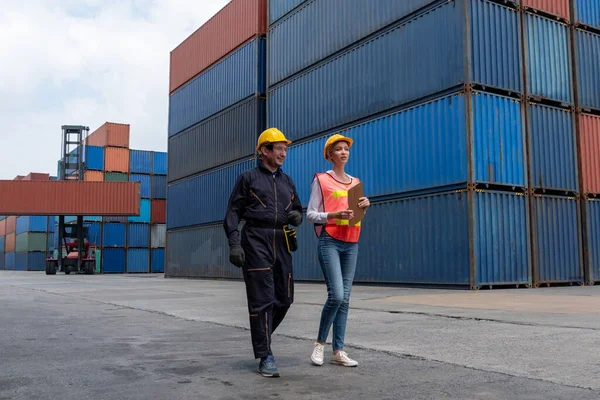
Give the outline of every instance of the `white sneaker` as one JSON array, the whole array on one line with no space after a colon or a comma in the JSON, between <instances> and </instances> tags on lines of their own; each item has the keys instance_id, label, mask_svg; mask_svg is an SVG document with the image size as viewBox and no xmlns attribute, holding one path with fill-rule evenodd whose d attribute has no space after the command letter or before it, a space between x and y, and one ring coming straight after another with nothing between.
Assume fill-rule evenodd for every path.
<instances>
[{"instance_id":1,"label":"white sneaker","mask_svg":"<svg viewBox=\"0 0 600 400\"><path fill-rule=\"evenodd\" d=\"M333 364L340 365L347 367L354 367L358 366L358 362L348 357L347 353L343 351L342 351L336 354L335 352L331 360L332 365Z\"/></svg>"},{"instance_id":2,"label":"white sneaker","mask_svg":"<svg viewBox=\"0 0 600 400\"><path fill-rule=\"evenodd\" d=\"M315 342L313 351L311 355L311 360L313 364L318 366L322 366L324 362L324 346L317 342Z\"/></svg>"}]
</instances>

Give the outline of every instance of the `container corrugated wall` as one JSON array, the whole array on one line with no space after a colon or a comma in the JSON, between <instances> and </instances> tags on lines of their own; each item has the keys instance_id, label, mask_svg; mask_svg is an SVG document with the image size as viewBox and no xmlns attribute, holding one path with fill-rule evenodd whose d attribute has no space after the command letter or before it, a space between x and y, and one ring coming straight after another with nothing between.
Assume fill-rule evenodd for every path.
<instances>
[{"instance_id":1,"label":"container corrugated wall","mask_svg":"<svg viewBox=\"0 0 600 400\"><path fill-rule=\"evenodd\" d=\"M0 270L6 270L6 257L4 253L5 252L0 252Z\"/></svg>"},{"instance_id":2,"label":"container corrugated wall","mask_svg":"<svg viewBox=\"0 0 600 400\"><path fill-rule=\"evenodd\" d=\"M531 187L538 189L551 189L578 192L578 170L576 158L576 139L574 133L574 114L569 110L537 104L528 104L528 133L530 148Z\"/></svg>"},{"instance_id":3,"label":"container corrugated wall","mask_svg":"<svg viewBox=\"0 0 600 400\"><path fill-rule=\"evenodd\" d=\"M112 222L127 223L128 221L128 217L126 216L106 216L108 217L103 217L102 221L105 222Z\"/></svg>"},{"instance_id":4,"label":"container corrugated wall","mask_svg":"<svg viewBox=\"0 0 600 400\"><path fill-rule=\"evenodd\" d=\"M521 0L521 5L527 9L539 10L552 15L562 18L568 22L570 21L570 0Z\"/></svg>"},{"instance_id":5,"label":"container corrugated wall","mask_svg":"<svg viewBox=\"0 0 600 400\"><path fill-rule=\"evenodd\" d=\"M224 59L172 94L169 101L169 137L178 133L222 110L242 100L257 94L265 93L265 39L257 38L242 47Z\"/></svg>"},{"instance_id":6,"label":"container corrugated wall","mask_svg":"<svg viewBox=\"0 0 600 400\"><path fill-rule=\"evenodd\" d=\"M85 181L94 182L103 182L104 180L104 173L101 171L96 171L88 170L84 172L84 179Z\"/></svg>"},{"instance_id":7,"label":"container corrugated wall","mask_svg":"<svg viewBox=\"0 0 600 400\"><path fill-rule=\"evenodd\" d=\"M151 226L151 248L164 248L166 244L166 224L156 224Z\"/></svg>"},{"instance_id":8,"label":"container corrugated wall","mask_svg":"<svg viewBox=\"0 0 600 400\"><path fill-rule=\"evenodd\" d=\"M48 237L47 233L23 233L16 235L15 241L15 251L18 252L42 251L46 251L48 246Z\"/></svg>"},{"instance_id":9,"label":"container corrugated wall","mask_svg":"<svg viewBox=\"0 0 600 400\"><path fill-rule=\"evenodd\" d=\"M162 224L166 223L166 200L151 200L151 223L162 223Z\"/></svg>"},{"instance_id":10,"label":"container corrugated wall","mask_svg":"<svg viewBox=\"0 0 600 400\"><path fill-rule=\"evenodd\" d=\"M8 270L14 270L15 268L15 253L13 252L8 252L4 254L5 260L5 269Z\"/></svg>"},{"instance_id":11,"label":"container corrugated wall","mask_svg":"<svg viewBox=\"0 0 600 400\"><path fill-rule=\"evenodd\" d=\"M124 248L126 245L126 224L120 223L105 223L103 227L103 243L104 247L120 247Z\"/></svg>"},{"instance_id":12,"label":"container corrugated wall","mask_svg":"<svg viewBox=\"0 0 600 400\"><path fill-rule=\"evenodd\" d=\"M169 157L168 180L170 182L234 161L252 156L255 152L255 148L258 135L266 128L265 113L265 100L258 97L254 97L231 107L169 140Z\"/></svg>"},{"instance_id":13,"label":"container corrugated wall","mask_svg":"<svg viewBox=\"0 0 600 400\"><path fill-rule=\"evenodd\" d=\"M147 174L152 174L152 160L153 156L152 152L148 151L138 150L130 150L130 173Z\"/></svg>"},{"instance_id":14,"label":"container corrugated wall","mask_svg":"<svg viewBox=\"0 0 600 400\"><path fill-rule=\"evenodd\" d=\"M85 224L83 225L88 227L88 236L90 243L94 244L98 246L101 246L102 242L102 227L101 223L97 222L93 222L91 223L83 223Z\"/></svg>"},{"instance_id":15,"label":"container corrugated wall","mask_svg":"<svg viewBox=\"0 0 600 400\"><path fill-rule=\"evenodd\" d=\"M5 237L1 236L0 237L0 255L3 255L5 252Z\"/></svg>"},{"instance_id":16,"label":"container corrugated wall","mask_svg":"<svg viewBox=\"0 0 600 400\"><path fill-rule=\"evenodd\" d=\"M130 247L148 248L150 243L150 225L148 224L132 223L128 225L127 247L132 248Z\"/></svg>"},{"instance_id":17,"label":"container corrugated wall","mask_svg":"<svg viewBox=\"0 0 600 400\"><path fill-rule=\"evenodd\" d=\"M15 270L34 271L44 271L46 262L46 252L16 252L15 255Z\"/></svg>"},{"instance_id":18,"label":"container corrugated wall","mask_svg":"<svg viewBox=\"0 0 600 400\"><path fill-rule=\"evenodd\" d=\"M131 249L131 248L127 250L127 273L148 273L150 270L150 253L148 248L140 249Z\"/></svg>"},{"instance_id":19,"label":"container corrugated wall","mask_svg":"<svg viewBox=\"0 0 600 400\"><path fill-rule=\"evenodd\" d=\"M294 279L323 281L323 273L318 258L317 245L318 247L318 239L315 234L314 225L305 220L303 224L297 228L297 237L299 245L298 250L292 254L293 260L293 273Z\"/></svg>"},{"instance_id":20,"label":"container corrugated wall","mask_svg":"<svg viewBox=\"0 0 600 400\"><path fill-rule=\"evenodd\" d=\"M141 198L151 198L151 175L133 174L129 174L129 182L140 182L141 184L140 189L141 187L140 194Z\"/></svg>"},{"instance_id":21,"label":"container corrugated wall","mask_svg":"<svg viewBox=\"0 0 600 400\"><path fill-rule=\"evenodd\" d=\"M16 243L16 234L14 233L10 233L5 236L5 252L13 252L15 251Z\"/></svg>"},{"instance_id":22,"label":"container corrugated wall","mask_svg":"<svg viewBox=\"0 0 600 400\"><path fill-rule=\"evenodd\" d=\"M223 220L227 206L228 200L237 178L242 172L256 166L256 160L252 159L240 162L230 166L213 171L172 184L168 187L167 216L168 214L167 229L171 229L208 223Z\"/></svg>"},{"instance_id":23,"label":"container corrugated wall","mask_svg":"<svg viewBox=\"0 0 600 400\"><path fill-rule=\"evenodd\" d=\"M153 155L153 174L158 175L167 175L167 162L168 156L167 158L167 153L163 152L154 152Z\"/></svg>"},{"instance_id":24,"label":"container corrugated wall","mask_svg":"<svg viewBox=\"0 0 600 400\"><path fill-rule=\"evenodd\" d=\"M132 216L128 217L129 222L140 223L150 223L151 215L151 200L147 199L140 199L140 216Z\"/></svg>"},{"instance_id":25,"label":"container corrugated wall","mask_svg":"<svg viewBox=\"0 0 600 400\"><path fill-rule=\"evenodd\" d=\"M582 191L586 194L600 194L600 117L595 115L585 114L578 114L579 121L580 151L581 164L583 183Z\"/></svg>"},{"instance_id":26,"label":"container corrugated wall","mask_svg":"<svg viewBox=\"0 0 600 400\"><path fill-rule=\"evenodd\" d=\"M594 199L585 199L586 205L585 203L586 210L585 212L587 233L586 248L588 256L587 264L588 262L588 281L592 282L596 282L600 281L600 200Z\"/></svg>"},{"instance_id":27,"label":"container corrugated wall","mask_svg":"<svg viewBox=\"0 0 600 400\"><path fill-rule=\"evenodd\" d=\"M101 253L102 259L102 273L125 273L126 253L125 249L109 248L104 248Z\"/></svg>"},{"instance_id":28,"label":"container corrugated wall","mask_svg":"<svg viewBox=\"0 0 600 400\"><path fill-rule=\"evenodd\" d=\"M165 250L162 248L158 249L152 249L151 252L151 272L154 273L164 273L164 266Z\"/></svg>"},{"instance_id":29,"label":"container corrugated wall","mask_svg":"<svg viewBox=\"0 0 600 400\"><path fill-rule=\"evenodd\" d=\"M600 64L600 34L597 34L577 29L575 31L575 50L576 54L575 58L577 74L578 99L580 107L589 108L600 110L600 73L598 65Z\"/></svg>"},{"instance_id":30,"label":"container corrugated wall","mask_svg":"<svg viewBox=\"0 0 600 400\"><path fill-rule=\"evenodd\" d=\"M129 175L125 173L117 172L106 172L104 175L104 181L109 182L125 182L129 181Z\"/></svg>"},{"instance_id":31,"label":"container corrugated wall","mask_svg":"<svg viewBox=\"0 0 600 400\"><path fill-rule=\"evenodd\" d=\"M16 227L16 233L19 234L26 232L48 232L48 217L44 216L21 216L17 218Z\"/></svg>"},{"instance_id":32,"label":"container corrugated wall","mask_svg":"<svg viewBox=\"0 0 600 400\"><path fill-rule=\"evenodd\" d=\"M436 0L377 0L376 7L370 2L362 0L337 0L321 1L317 0L308 2L296 11L277 24L270 28L268 36L268 63L268 85L270 86L325 58L430 3Z\"/></svg>"},{"instance_id":33,"label":"container corrugated wall","mask_svg":"<svg viewBox=\"0 0 600 400\"><path fill-rule=\"evenodd\" d=\"M96 146L85 146L85 154L86 168L89 170L93 170L100 171L104 170L104 148Z\"/></svg>"},{"instance_id":34,"label":"container corrugated wall","mask_svg":"<svg viewBox=\"0 0 600 400\"><path fill-rule=\"evenodd\" d=\"M242 270L234 266L229 261L229 245L223 228L221 224L167 233L167 258L165 268L165 276L197 277L242 278Z\"/></svg>"},{"instance_id":35,"label":"container corrugated wall","mask_svg":"<svg viewBox=\"0 0 600 400\"><path fill-rule=\"evenodd\" d=\"M151 181L150 199L166 199L167 185L167 177L163 175L153 175Z\"/></svg>"},{"instance_id":36,"label":"container corrugated wall","mask_svg":"<svg viewBox=\"0 0 600 400\"><path fill-rule=\"evenodd\" d=\"M130 132L130 125L117 123L107 122L89 135L86 140L86 145L104 147L108 146L115 147L129 148Z\"/></svg>"},{"instance_id":37,"label":"container corrugated wall","mask_svg":"<svg viewBox=\"0 0 600 400\"><path fill-rule=\"evenodd\" d=\"M573 0L574 13L574 22L581 24L586 25L600 29L600 3L596 0Z\"/></svg>"},{"instance_id":38,"label":"container corrugated wall","mask_svg":"<svg viewBox=\"0 0 600 400\"><path fill-rule=\"evenodd\" d=\"M538 284L564 282L583 282L584 278L579 230L579 209L576 198L546 196L534 196L532 200L532 208L534 227L535 247L534 251L536 264L534 282Z\"/></svg>"},{"instance_id":39,"label":"container corrugated wall","mask_svg":"<svg viewBox=\"0 0 600 400\"><path fill-rule=\"evenodd\" d=\"M563 23L529 13L525 13L526 45L526 65L529 95L540 97L572 104L573 100L570 43L568 26Z\"/></svg>"},{"instance_id":40,"label":"container corrugated wall","mask_svg":"<svg viewBox=\"0 0 600 400\"><path fill-rule=\"evenodd\" d=\"M272 24L291 11L306 0L269 0L268 3L268 23Z\"/></svg>"},{"instance_id":41,"label":"container corrugated wall","mask_svg":"<svg viewBox=\"0 0 600 400\"><path fill-rule=\"evenodd\" d=\"M130 158L129 153L129 149L124 148L112 147L105 147L105 161L104 163L105 171L110 172L116 172L129 173L129 164Z\"/></svg>"}]
</instances>

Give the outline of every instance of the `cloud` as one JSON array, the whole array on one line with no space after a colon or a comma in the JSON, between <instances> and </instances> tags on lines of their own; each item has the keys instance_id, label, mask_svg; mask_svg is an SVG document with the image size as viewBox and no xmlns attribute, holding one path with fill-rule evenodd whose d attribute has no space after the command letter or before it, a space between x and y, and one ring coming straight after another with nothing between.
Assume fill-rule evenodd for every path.
<instances>
[{"instance_id":1,"label":"cloud","mask_svg":"<svg viewBox=\"0 0 600 400\"><path fill-rule=\"evenodd\" d=\"M60 156L61 124L88 125L92 131L106 121L129 123L131 127L131 148L166 151L168 107L169 52L225 5L229 0L134 0L130 1L108 0L4 0L0 17L0 52L3 60L0 66L0 179L10 179L19 174L24 175L30 172L49 172L55 175L57 161Z\"/></svg>"}]
</instances>

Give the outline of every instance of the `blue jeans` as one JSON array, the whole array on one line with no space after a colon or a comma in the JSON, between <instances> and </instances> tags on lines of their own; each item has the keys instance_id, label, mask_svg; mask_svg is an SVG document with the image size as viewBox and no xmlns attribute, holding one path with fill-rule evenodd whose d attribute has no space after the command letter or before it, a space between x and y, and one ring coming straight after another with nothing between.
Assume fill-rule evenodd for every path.
<instances>
[{"instance_id":1,"label":"blue jeans","mask_svg":"<svg viewBox=\"0 0 600 400\"><path fill-rule=\"evenodd\" d=\"M357 263L358 249L358 243L348 243L334 239L323 229L318 244L318 254L328 292L327 300L323 307L317 341L325 343L332 325L333 325L333 351L343 349L349 305L349 300Z\"/></svg>"}]
</instances>

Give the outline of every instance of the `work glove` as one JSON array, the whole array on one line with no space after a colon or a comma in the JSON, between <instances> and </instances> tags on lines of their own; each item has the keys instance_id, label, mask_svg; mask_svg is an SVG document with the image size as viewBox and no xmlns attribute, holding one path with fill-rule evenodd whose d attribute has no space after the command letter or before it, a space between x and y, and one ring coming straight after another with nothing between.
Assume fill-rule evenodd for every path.
<instances>
[{"instance_id":1,"label":"work glove","mask_svg":"<svg viewBox=\"0 0 600 400\"><path fill-rule=\"evenodd\" d=\"M288 222L293 225L297 227L301 225L302 221L302 215L300 212L296 211L290 211L288 214Z\"/></svg>"},{"instance_id":2,"label":"work glove","mask_svg":"<svg viewBox=\"0 0 600 400\"><path fill-rule=\"evenodd\" d=\"M240 268L244 265L245 261L245 255L244 251L240 245L234 245L230 247L230 254L229 259L232 264L239 268Z\"/></svg>"}]
</instances>

